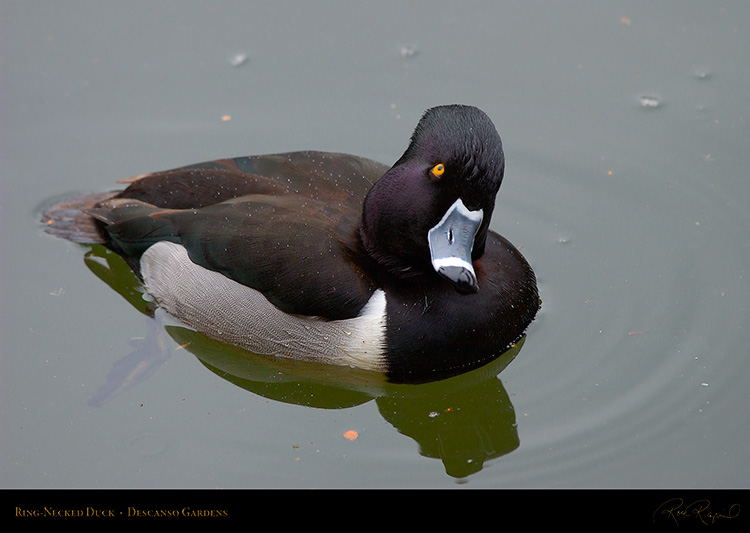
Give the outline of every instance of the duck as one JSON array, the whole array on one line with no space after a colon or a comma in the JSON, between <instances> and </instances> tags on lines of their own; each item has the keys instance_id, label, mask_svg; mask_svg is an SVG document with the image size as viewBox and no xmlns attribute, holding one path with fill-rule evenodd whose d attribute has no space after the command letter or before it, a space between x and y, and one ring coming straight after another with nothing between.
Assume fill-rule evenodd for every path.
<instances>
[{"instance_id":1,"label":"duck","mask_svg":"<svg viewBox=\"0 0 750 533\"><path fill-rule=\"evenodd\" d=\"M216 341L264 355L353 367L381 373L394 383L416 383L443 379L483 366L501 355L524 335L540 307L535 272L517 248L489 227L506 166L501 136L488 115L475 106L456 104L433 107L423 113L402 156L391 166L342 152L299 151L216 160L122 179L117 190L71 197L53 205L43 215L46 233L81 244L102 244L125 260L158 306L187 326Z\"/></svg>"}]
</instances>

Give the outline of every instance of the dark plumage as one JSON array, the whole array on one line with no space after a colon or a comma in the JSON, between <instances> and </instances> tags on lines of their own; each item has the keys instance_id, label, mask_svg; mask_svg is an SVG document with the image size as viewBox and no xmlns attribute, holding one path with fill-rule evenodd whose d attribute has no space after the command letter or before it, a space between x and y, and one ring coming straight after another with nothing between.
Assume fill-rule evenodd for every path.
<instances>
[{"instance_id":1,"label":"dark plumage","mask_svg":"<svg viewBox=\"0 0 750 533\"><path fill-rule=\"evenodd\" d=\"M342 336L341 355L320 356L305 338L291 340L303 348L282 355L381 370L397 381L419 381L452 375L489 362L523 334L539 308L535 276L518 250L488 227L504 172L502 142L488 116L470 106L442 106L427 111L418 125L403 156L391 167L348 154L304 152L226 159L135 177L121 192L84 196L56 205L45 214L48 232L76 242L102 243L123 256L167 310L209 336L256 351L274 351L263 344L255 345L250 331L267 316L238 316L232 326L249 340L227 339L206 323L232 298L255 297L257 291L284 317L321 330L324 339L328 328L348 327L363 344L373 342L374 350L349 346L349 330ZM163 264L195 273L194 286L177 285L150 272ZM211 295L210 271L237 282L226 294ZM164 251L185 248L190 261L174 259ZM182 301L190 301L192 316L182 310ZM386 296L379 308L376 294Z\"/></svg>"}]
</instances>

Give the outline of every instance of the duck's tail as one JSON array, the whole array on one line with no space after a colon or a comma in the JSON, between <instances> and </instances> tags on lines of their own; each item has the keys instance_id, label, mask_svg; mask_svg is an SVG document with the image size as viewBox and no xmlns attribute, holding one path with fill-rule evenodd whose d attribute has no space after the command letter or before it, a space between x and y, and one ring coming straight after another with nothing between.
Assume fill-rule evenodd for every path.
<instances>
[{"instance_id":1,"label":"duck's tail","mask_svg":"<svg viewBox=\"0 0 750 533\"><path fill-rule=\"evenodd\" d=\"M42 213L46 233L77 243L87 245L101 244L121 255L137 274L139 273L139 260L143 252L156 242L166 240L179 243L180 239L169 216L174 210L158 208L141 200L119 197L119 192L110 192L69 198L53 205Z\"/></svg>"},{"instance_id":2,"label":"duck's tail","mask_svg":"<svg viewBox=\"0 0 750 533\"><path fill-rule=\"evenodd\" d=\"M45 232L70 241L82 244L105 244L107 240L95 218L91 216L90 211L100 204L113 198L118 192L103 193L84 195L68 198L52 205L43 212L42 217Z\"/></svg>"}]
</instances>

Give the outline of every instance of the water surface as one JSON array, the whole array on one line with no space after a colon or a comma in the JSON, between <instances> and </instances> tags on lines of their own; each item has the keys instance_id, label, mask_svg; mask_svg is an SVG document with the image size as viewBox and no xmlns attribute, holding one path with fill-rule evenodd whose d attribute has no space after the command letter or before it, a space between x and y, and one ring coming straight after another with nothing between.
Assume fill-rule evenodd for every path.
<instances>
[{"instance_id":1,"label":"water surface","mask_svg":"<svg viewBox=\"0 0 750 533\"><path fill-rule=\"evenodd\" d=\"M747 383L749 274L748 91L749 7L742 3L494 2L263 3L227 2L34 3L9 1L0 6L1 225L0 480L4 487L747 487L750 472ZM491 227L520 247L538 275L543 307L522 345L492 365L458 378L418 387L391 386L369 376L249 358L199 342L177 323L147 319L137 286L111 254L45 236L37 215L48 200L72 193L104 190L123 177L224 157L305 149L351 152L392 164L401 154L418 119L427 106L456 102L478 105L493 118L504 141L508 164Z\"/></svg>"}]
</instances>

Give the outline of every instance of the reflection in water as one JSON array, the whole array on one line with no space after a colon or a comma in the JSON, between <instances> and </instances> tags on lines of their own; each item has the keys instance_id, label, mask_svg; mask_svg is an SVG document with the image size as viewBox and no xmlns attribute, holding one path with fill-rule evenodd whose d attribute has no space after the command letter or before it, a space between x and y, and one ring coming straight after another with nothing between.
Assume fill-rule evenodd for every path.
<instances>
[{"instance_id":1,"label":"reflection in water","mask_svg":"<svg viewBox=\"0 0 750 533\"><path fill-rule=\"evenodd\" d=\"M398 430L416 441L423 456L441 459L448 474L454 477L465 477L482 469L485 461L504 455L518 448L519 441L514 410L507 393L497 375L515 356L520 348L520 344L497 365L490 365L484 373L451 383L420 385L409 394L402 395L395 389L376 400L381 415Z\"/></svg>"},{"instance_id":2,"label":"reflection in water","mask_svg":"<svg viewBox=\"0 0 750 533\"><path fill-rule=\"evenodd\" d=\"M145 338L131 341L135 350L115 363L105 382L89 401L89 405L101 405L151 375L171 354L170 342L165 333L199 359L203 365L226 381L262 397L285 403L324 409L343 409L375 400L381 415L401 433L415 439L423 456L441 459L448 474L459 479L481 470L486 461L507 454L519 446L514 409L498 375L517 355L523 344L523 339L493 362L481 368L446 380L418 385L390 384L384 375L360 369L312 363L255 354L217 342L183 326L163 325L155 318L156 307L149 301L136 277L121 258L102 246L92 246L84 259L93 272L149 318L149 332Z\"/></svg>"},{"instance_id":3,"label":"reflection in water","mask_svg":"<svg viewBox=\"0 0 750 533\"><path fill-rule=\"evenodd\" d=\"M514 410L507 393L497 376L515 357L522 347L522 342L485 367L446 380L419 385L388 384L383 375L354 368L319 364L259 355L219 343L187 328L167 326L167 330L174 340L191 352L210 370L225 380L261 396L281 402L319 408L338 409L355 406L374 399L382 416L401 433L410 437L418 443L422 455L441 459L448 474L454 477L464 477L480 470L487 460L509 453L519 446Z\"/></svg>"},{"instance_id":4,"label":"reflection in water","mask_svg":"<svg viewBox=\"0 0 750 533\"><path fill-rule=\"evenodd\" d=\"M145 338L136 338L129 340L129 345L134 348L132 352L115 362L104 385L100 386L87 403L91 406L96 407L100 406L148 377L162 364L167 361L171 354L171 348L168 344L163 334L163 330L158 322L152 319L148 319L148 332Z\"/></svg>"},{"instance_id":5,"label":"reflection in water","mask_svg":"<svg viewBox=\"0 0 750 533\"><path fill-rule=\"evenodd\" d=\"M105 383L100 387L88 401L89 406L100 406L130 388L150 375L170 357L170 347L158 322L148 318L146 338L132 338L129 343L133 349L131 353L117 361L110 372ZM154 316L155 306L145 298L142 286L131 270L122 258L101 245L97 245L84 255L84 261L90 270L122 296L138 310L150 317Z\"/></svg>"}]
</instances>

